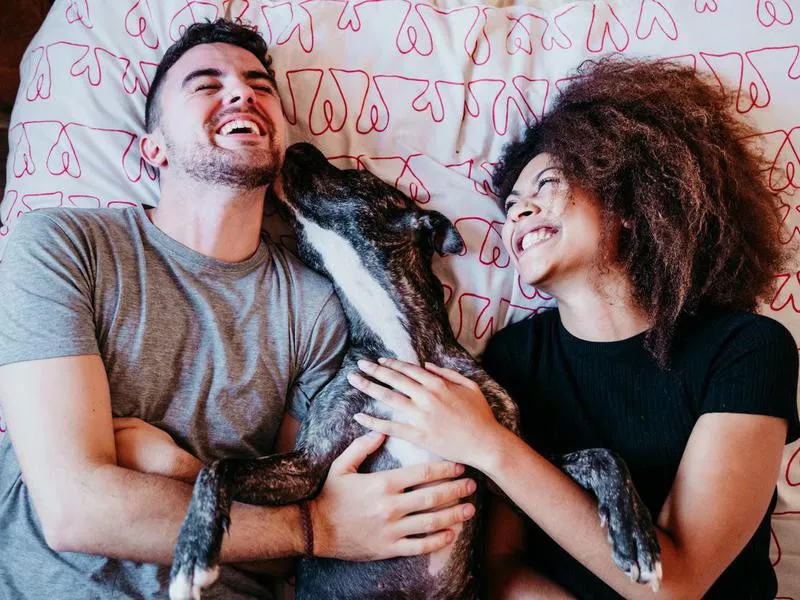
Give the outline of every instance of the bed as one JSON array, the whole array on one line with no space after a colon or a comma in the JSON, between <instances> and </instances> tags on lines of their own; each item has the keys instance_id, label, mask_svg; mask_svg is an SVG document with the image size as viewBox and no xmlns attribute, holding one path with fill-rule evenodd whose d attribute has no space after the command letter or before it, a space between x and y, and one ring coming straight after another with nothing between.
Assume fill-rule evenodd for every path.
<instances>
[{"instance_id":1,"label":"bed","mask_svg":"<svg viewBox=\"0 0 800 600\"><path fill-rule=\"evenodd\" d=\"M730 102L758 131L751 141L766 152L769 186L781 195L786 243L800 241L800 109L800 4L795 0L670 0L528 1L470 4L453 1L365 0L58 0L28 48L21 63L21 83L10 123L6 189L0 205L0 251L22 213L48 206L103 207L157 202L157 176L138 154L138 138L143 130L144 98L161 54L191 21L225 16L251 23L269 42L292 141L311 141L339 166L371 170L425 206L439 210L453 220L467 243L465 254L436 260L435 267L445 286L452 325L461 344L478 356L494 331L551 305L551 298L517 280L499 238L501 217L490 182L492 169L503 145L541 115L581 61L610 53L669 58L709 73L731 88ZM779 578L779 598L800 600L800 442L787 447L778 482L779 500L773 521L772 555ZM776 275L777 291L763 312L783 322L800 341L800 267ZM264 225L267 235L291 248L291 232L268 210Z\"/></svg>"}]
</instances>

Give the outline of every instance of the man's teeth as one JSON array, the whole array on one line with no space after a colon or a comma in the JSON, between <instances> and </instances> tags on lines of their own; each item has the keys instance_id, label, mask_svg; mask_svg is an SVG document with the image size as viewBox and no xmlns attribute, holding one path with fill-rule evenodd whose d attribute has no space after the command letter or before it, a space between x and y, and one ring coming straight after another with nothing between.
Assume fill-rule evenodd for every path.
<instances>
[{"instance_id":1,"label":"man's teeth","mask_svg":"<svg viewBox=\"0 0 800 600\"><path fill-rule=\"evenodd\" d=\"M549 239L554 236L556 232L551 229L537 229L537 230L530 232L523 237L521 243L522 251L526 250L535 243Z\"/></svg>"},{"instance_id":2,"label":"man's teeth","mask_svg":"<svg viewBox=\"0 0 800 600\"><path fill-rule=\"evenodd\" d=\"M227 135L236 130L244 130L250 133L259 134L259 128L254 122L246 120L234 120L227 123L221 128L220 133L222 135Z\"/></svg>"}]
</instances>

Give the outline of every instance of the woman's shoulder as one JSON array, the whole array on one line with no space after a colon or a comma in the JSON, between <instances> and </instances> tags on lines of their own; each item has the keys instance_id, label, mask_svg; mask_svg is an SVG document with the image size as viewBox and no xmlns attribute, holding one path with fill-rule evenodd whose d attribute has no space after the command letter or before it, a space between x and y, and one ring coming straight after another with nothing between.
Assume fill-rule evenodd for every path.
<instances>
[{"instance_id":1,"label":"woman's shoulder","mask_svg":"<svg viewBox=\"0 0 800 600\"><path fill-rule=\"evenodd\" d=\"M689 350L704 348L715 353L740 350L768 349L772 352L783 355L790 359L797 357L798 344L785 326L777 320L765 315L742 310L728 309L708 309L684 318L678 329L678 341L684 343Z\"/></svg>"}]
</instances>

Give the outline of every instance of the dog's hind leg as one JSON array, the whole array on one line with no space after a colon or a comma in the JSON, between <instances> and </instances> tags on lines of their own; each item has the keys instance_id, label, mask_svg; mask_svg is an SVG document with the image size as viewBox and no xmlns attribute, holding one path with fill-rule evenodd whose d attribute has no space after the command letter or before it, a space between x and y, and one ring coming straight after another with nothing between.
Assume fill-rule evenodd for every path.
<instances>
[{"instance_id":1,"label":"dog's hind leg","mask_svg":"<svg viewBox=\"0 0 800 600\"><path fill-rule=\"evenodd\" d=\"M612 548L612 556L616 564L634 581L650 585L654 590L658 589L662 576L659 545L649 511L638 495L626 465L618 455L606 449L591 449L566 454L554 462L579 485L596 496L601 525L608 527L608 538Z\"/></svg>"},{"instance_id":2,"label":"dog's hind leg","mask_svg":"<svg viewBox=\"0 0 800 600\"><path fill-rule=\"evenodd\" d=\"M253 460L219 460L203 468L197 478L188 511L181 528L174 553L169 592L171 600L199 599L201 590L211 585L218 577L218 562L222 540L230 522L230 507L233 500L260 505L284 505L312 498L319 490L327 472L327 465L312 463L305 453L294 452Z\"/></svg>"}]
</instances>

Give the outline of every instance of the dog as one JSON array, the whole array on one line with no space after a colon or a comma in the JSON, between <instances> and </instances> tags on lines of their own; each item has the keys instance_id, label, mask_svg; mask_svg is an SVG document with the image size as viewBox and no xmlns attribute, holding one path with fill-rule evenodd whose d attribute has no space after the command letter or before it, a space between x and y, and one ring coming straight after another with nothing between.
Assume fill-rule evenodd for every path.
<instances>
[{"instance_id":1,"label":"dog","mask_svg":"<svg viewBox=\"0 0 800 600\"><path fill-rule=\"evenodd\" d=\"M518 433L518 409L509 396L456 341L448 319L442 286L430 267L433 254L459 254L465 245L454 225L442 213L418 208L409 198L367 171L341 170L330 164L322 153L310 144L295 144L287 149L284 164L271 192L296 230L300 257L307 265L332 279L350 328L350 347L337 374L312 402L292 453L251 460L221 460L206 466L198 476L189 508L177 541L171 573L170 597L175 600L200 597L201 589L213 583L223 535L229 523L229 511L232 500L261 505L283 505L311 499L319 492L332 462L365 429L352 418L358 411L389 419L391 412L348 384L347 375L358 371L357 360L389 356L421 365L426 361L461 372L479 385L500 424ZM436 554L367 562L312 558L298 562L296 597L300 599L350 599L469 600L478 598L478 550L475 540L480 527L487 484L477 473L468 473L479 482L474 497L476 516L464 523L454 542ZM601 519L607 525L614 559L633 579L656 586L660 578L659 550L648 511L638 497L623 462L609 451L592 449L561 457L556 463L581 486L597 495ZM390 437L365 468L369 471L380 471L439 459L401 440Z\"/></svg>"}]
</instances>

